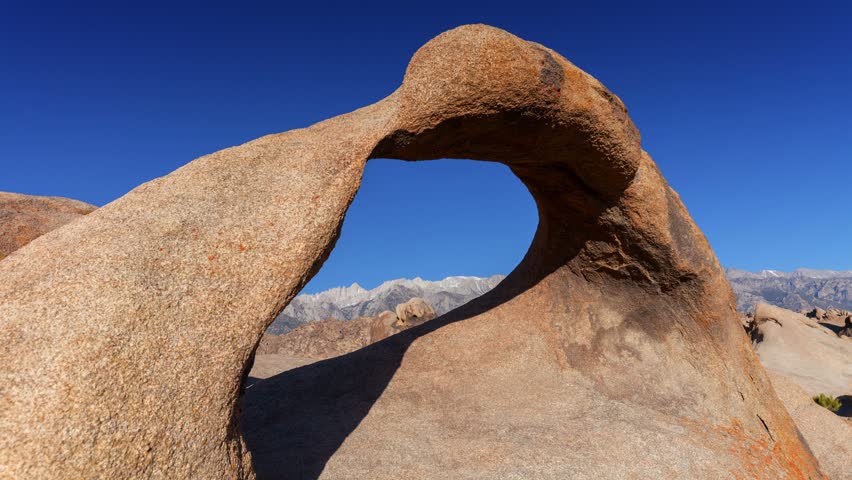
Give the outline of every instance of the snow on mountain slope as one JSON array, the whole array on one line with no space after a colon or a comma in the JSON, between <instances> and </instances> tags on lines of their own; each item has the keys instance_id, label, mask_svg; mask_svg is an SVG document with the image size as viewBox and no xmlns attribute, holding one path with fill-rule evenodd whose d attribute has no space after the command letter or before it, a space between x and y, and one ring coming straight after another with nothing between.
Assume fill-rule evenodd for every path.
<instances>
[{"instance_id":1,"label":"snow on mountain slope","mask_svg":"<svg viewBox=\"0 0 852 480\"><path fill-rule=\"evenodd\" d=\"M414 297L424 298L433 306L439 316L489 291L503 279L502 274L485 278L469 276L452 276L439 281L430 281L419 278L390 280L368 290L355 283L347 287L337 287L319 293L298 295L276 319L269 329L270 333L279 334L284 333L304 323L332 318L343 320L351 320L360 316L374 316L385 310L393 310L397 304L403 303ZM789 272L770 270L754 272L728 268L726 274L737 296L737 308L742 311L752 310L756 303L766 303L796 311L816 307L852 310L852 271L842 271L799 269Z\"/></svg>"},{"instance_id":2,"label":"snow on mountain slope","mask_svg":"<svg viewBox=\"0 0 852 480\"><path fill-rule=\"evenodd\" d=\"M365 289L356 283L348 287L338 287L314 294L305 294L297 296L277 318L269 328L269 332L275 334L285 333L303 323L331 318L342 320L351 320L360 316L374 316L386 310L393 311L396 305L403 303L414 297L420 297L426 299L439 315L443 314L487 292L499 283L505 277L500 274L485 278L469 276L452 276L439 281L427 281L418 277L414 279L400 279L388 281L371 290Z\"/></svg>"},{"instance_id":3,"label":"snow on mountain slope","mask_svg":"<svg viewBox=\"0 0 852 480\"><path fill-rule=\"evenodd\" d=\"M852 271L842 271L799 269L789 272L783 272L772 270L765 270L756 273L730 268L725 271L737 297L738 309L742 311L752 310L756 303L766 303L795 311L811 309L815 307L826 308L833 307L852 311Z\"/></svg>"}]
</instances>

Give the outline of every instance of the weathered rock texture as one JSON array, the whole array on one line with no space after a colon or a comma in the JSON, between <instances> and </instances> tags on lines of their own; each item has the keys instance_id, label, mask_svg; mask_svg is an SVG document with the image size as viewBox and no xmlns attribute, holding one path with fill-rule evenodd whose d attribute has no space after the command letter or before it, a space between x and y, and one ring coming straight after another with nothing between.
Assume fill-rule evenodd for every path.
<instances>
[{"instance_id":1,"label":"weathered rock texture","mask_svg":"<svg viewBox=\"0 0 852 480\"><path fill-rule=\"evenodd\" d=\"M255 352L255 360L263 356L272 354L279 355L285 368L293 365L291 359L322 360L346 354L433 319L437 316L431 305L421 298L414 298L396 306L397 315L387 310L374 317L359 317L348 321L332 319L306 323L282 335L266 333L262 338ZM262 359L267 365L266 371L271 371L271 359Z\"/></svg>"},{"instance_id":2,"label":"weathered rock texture","mask_svg":"<svg viewBox=\"0 0 852 480\"><path fill-rule=\"evenodd\" d=\"M833 308L826 310L815 308L804 315L813 319L823 326L835 332L839 336L844 337L852 337L852 312Z\"/></svg>"},{"instance_id":3,"label":"weathered rock texture","mask_svg":"<svg viewBox=\"0 0 852 480\"><path fill-rule=\"evenodd\" d=\"M7 256L36 238L95 210L97 207L80 201L58 197L50 197L34 196L4 192L0 192L0 260Z\"/></svg>"},{"instance_id":4,"label":"weathered rock texture","mask_svg":"<svg viewBox=\"0 0 852 480\"><path fill-rule=\"evenodd\" d=\"M827 475L831 480L852 480L852 422L848 419L839 416L813 402L812 396L808 394L791 379L780 373L768 372L774 388Z\"/></svg>"},{"instance_id":5,"label":"weathered rock texture","mask_svg":"<svg viewBox=\"0 0 852 480\"><path fill-rule=\"evenodd\" d=\"M197 159L173 173L148 183L77 222L43 236L0 264L2 403L0 407L0 462L9 476L23 478L245 478L254 475L239 429L238 396L247 363L265 328L327 258L369 158L428 159L447 157L505 162L528 187L539 208L540 226L524 260L496 289L453 312L355 352L284 373L247 389L243 425L258 471L270 478L529 478L821 478L819 469L760 366L737 319L734 295L708 243L647 154L622 102L600 83L551 50L487 26L466 26L439 35L415 53L399 89L379 103L307 128L269 136Z\"/></svg>"},{"instance_id":6,"label":"weathered rock texture","mask_svg":"<svg viewBox=\"0 0 852 480\"><path fill-rule=\"evenodd\" d=\"M326 359L354 351L371 343L371 328L374 317L360 317L349 321L330 319L314 322L306 323L283 335L265 334L262 339L256 351L256 355L277 354L316 360Z\"/></svg>"},{"instance_id":7,"label":"weathered rock texture","mask_svg":"<svg viewBox=\"0 0 852 480\"><path fill-rule=\"evenodd\" d=\"M374 343L401 331L400 327L401 325L397 316L394 312L389 311L385 311L373 318L370 327L370 343Z\"/></svg>"},{"instance_id":8,"label":"weathered rock texture","mask_svg":"<svg viewBox=\"0 0 852 480\"><path fill-rule=\"evenodd\" d=\"M402 304L397 305L395 309L397 319L400 327L409 328L433 319L437 317L436 312L428 302L421 298L415 297Z\"/></svg>"},{"instance_id":9,"label":"weathered rock texture","mask_svg":"<svg viewBox=\"0 0 852 480\"><path fill-rule=\"evenodd\" d=\"M852 340L840 337L822 323L801 314L767 304L757 304L750 329L755 351L763 366L768 370L780 373L791 379L810 395L825 394L836 396L852 394Z\"/></svg>"}]
</instances>

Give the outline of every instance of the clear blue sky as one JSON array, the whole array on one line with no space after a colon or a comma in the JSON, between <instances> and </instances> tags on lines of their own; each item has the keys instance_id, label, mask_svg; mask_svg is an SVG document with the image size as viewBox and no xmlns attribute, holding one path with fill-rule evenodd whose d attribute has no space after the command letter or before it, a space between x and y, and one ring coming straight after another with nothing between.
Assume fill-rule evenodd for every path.
<instances>
[{"instance_id":1,"label":"clear blue sky","mask_svg":"<svg viewBox=\"0 0 852 480\"><path fill-rule=\"evenodd\" d=\"M24 2L3 2L0 29L0 190L72 197L103 206L140 183L166 174L195 157L267 134L304 126L376 101L397 88L409 58L418 47L440 32L464 23L487 23L552 47L602 81L625 101L649 151L707 236L724 265L748 269L792 269L797 267L852 269L852 11L848 2L705 3L611 2L495 3L393 2L383 6L366 2L236 2L230 7L203 1L179 7L139 2L133 7L93 4L24 6ZM307 291L356 282L369 286L401 276L436 279L448 275L506 273L519 261L531 240L537 218L529 195L504 166L447 160L414 164L372 160L335 252Z\"/></svg>"}]
</instances>

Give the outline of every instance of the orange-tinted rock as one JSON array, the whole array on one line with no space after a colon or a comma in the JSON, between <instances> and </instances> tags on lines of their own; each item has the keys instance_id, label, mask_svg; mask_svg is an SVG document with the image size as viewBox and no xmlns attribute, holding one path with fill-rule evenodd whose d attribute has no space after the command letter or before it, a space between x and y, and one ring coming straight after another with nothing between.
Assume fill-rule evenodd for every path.
<instances>
[{"instance_id":1,"label":"orange-tinted rock","mask_svg":"<svg viewBox=\"0 0 852 480\"><path fill-rule=\"evenodd\" d=\"M86 203L70 199L58 197L43 197L4 192L0 192L0 260L14 251L22 247L34 239L68 223L95 210L97 207Z\"/></svg>"},{"instance_id":2,"label":"orange-tinted rock","mask_svg":"<svg viewBox=\"0 0 852 480\"><path fill-rule=\"evenodd\" d=\"M769 373L774 389L780 398L827 475L833 480L849 480L852 476L852 423L851 419L838 416L813 401L812 396L808 394L790 378L782 374L770 371Z\"/></svg>"},{"instance_id":3,"label":"orange-tinted rock","mask_svg":"<svg viewBox=\"0 0 852 480\"><path fill-rule=\"evenodd\" d=\"M252 478L252 466L239 429L239 395L250 357L266 326L306 283L329 254L369 158L430 159L451 157L506 163L535 197L540 217L538 231L524 260L498 287L462 308L355 352L268 378L246 391L242 425L258 471L265 478L728 478L789 479L821 478L819 469L761 368L738 321L733 293L708 243L646 152L622 102L599 82L550 49L487 26L473 24L441 34L416 52L397 91L378 103L303 129L269 136L197 159L171 174L141 186L120 199L0 262L0 363L3 367L0 450L6 473L21 478Z\"/></svg>"}]
</instances>

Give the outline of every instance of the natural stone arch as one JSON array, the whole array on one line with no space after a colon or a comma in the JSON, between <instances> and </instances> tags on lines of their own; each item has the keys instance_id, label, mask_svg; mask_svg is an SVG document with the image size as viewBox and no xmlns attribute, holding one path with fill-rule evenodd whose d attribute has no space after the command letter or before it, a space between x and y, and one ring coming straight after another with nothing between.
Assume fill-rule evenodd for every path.
<instances>
[{"instance_id":1,"label":"natural stone arch","mask_svg":"<svg viewBox=\"0 0 852 480\"><path fill-rule=\"evenodd\" d=\"M743 472L754 478L818 478L819 470L751 352L736 317L733 295L707 242L641 146L639 136L619 98L555 52L488 26L465 26L437 36L414 55L400 89L378 103L306 128L269 136L195 160L170 175L144 184L115 202L66 227L47 234L0 262L0 341L7 347L0 355L3 366L0 461L14 478L151 477L251 478L253 474L238 428L238 398L246 364L264 329L310 278L331 250L368 158L387 157L414 160L448 157L503 161L528 187L539 207L540 225L527 256L509 277L484 299L407 333L408 352L384 398L376 399L376 415L389 411L388 405L416 387L409 361L431 362L422 344L446 353L440 371L458 371L453 363L475 350L486 367L505 366L500 388L548 389L571 401L581 389L608 399L625 416L601 432L621 435L624 442L641 442L644 435L681 444L676 449L660 447L650 463L632 461L629 451L591 444L581 465L557 461L538 473L619 476L628 467L641 476L663 471L672 476L710 478ZM453 342L487 338L497 344L454 354ZM536 383L520 375L528 363L548 375ZM477 476L502 476L508 465L482 466ZM467 362L462 370L486 377L490 372ZM341 474L337 465L329 464L329 475Z\"/></svg>"}]
</instances>

